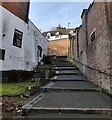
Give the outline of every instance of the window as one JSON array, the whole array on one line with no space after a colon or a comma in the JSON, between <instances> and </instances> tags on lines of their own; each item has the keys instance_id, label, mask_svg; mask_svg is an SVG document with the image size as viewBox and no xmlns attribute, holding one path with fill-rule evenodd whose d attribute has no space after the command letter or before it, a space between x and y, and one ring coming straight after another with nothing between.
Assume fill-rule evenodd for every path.
<instances>
[{"instance_id":1,"label":"window","mask_svg":"<svg viewBox=\"0 0 112 120\"><path fill-rule=\"evenodd\" d=\"M38 46L38 53L39 57L42 57L42 47L40 46Z\"/></svg>"},{"instance_id":2,"label":"window","mask_svg":"<svg viewBox=\"0 0 112 120\"><path fill-rule=\"evenodd\" d=\"M4 49L0 49L0 59L3 60L5 59L5 50Z\"/></svg>"},{"instance_id":3,"label":"window","mask_svg":"<svg viewBox=\"0 0 112 120\"><path fill-rule=\"evenodd\" d=\"M21 48L22 44L22 39L23 33L20 31L16 29L15 29L14 33L13 44L15 46Z\"/></svg>"},{"instance_id":4,"label":"window","mask_svg":"<svg viewBox=\"0 0 112 120\"><path fill-rule=\"evenodd\" d=\"M96 37L95 34L95 30L91 35L91 41L92 43L95 39Z\"/></svg>"}]
</instances>

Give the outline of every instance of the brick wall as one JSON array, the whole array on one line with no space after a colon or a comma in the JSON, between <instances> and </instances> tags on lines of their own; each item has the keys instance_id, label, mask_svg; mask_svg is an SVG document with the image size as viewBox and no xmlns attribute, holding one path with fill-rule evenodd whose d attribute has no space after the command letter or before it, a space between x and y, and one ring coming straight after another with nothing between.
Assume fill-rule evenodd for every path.
<instances>
[{"instance_id":1,"label":"brick wall","mask_svg":"<svg viewBox=\"0 0 112 120\"><path fill-rule=\"evenodd\" d=\"M19 17L21 19L26 22L28 22L29 6L29 4L28 0L25 1L27 2L2 2L2 4L0 4L15 15Z\"/></svg>"},{"instance_id":2,"label":"brick wall","mask_svg":"<svg viewBox=\"0 0 112 120\"><path fill-rule=\"evenodd\" d=\"M67 56L68 54L68 47L69 43L67 39L60 39L58 40L53 40L48 42L48 54L51 55L63 56Z\"/></svg>"},{"instance_id":3,"label":"brick wall","mask_svg":"<svg viewBox=\"0 0 112 120\"><path fill-rule=\"evenodd\" d=\"M94 3L92 7L89 10L87 18L87 22L88 40L87 57L87 62L88 66L92 67L93 68L97 69L110 74L110 53L111 49L110 48L110 42L109 29L107 24L108 22L107 18L108 20L108 15L106 11L108 10L108 6L106 9L105 3L97 2L99 3ZM100 74L94 71L95 72L90 72L90 75L88 75L89 77L92 81L110 92L110 76L104 74ZM90 36L93 30L95 30L96 37L94 41L92 43Z\"/></svg>"},{"instance_id":4,"label":"brick wall","mask_svg":"<svg viewBox=\"0 0 112 120\"><path fill-rule=\"evenodd\" d=\"M87 11L87 13L83 12L82 17L82 24L80 28L79 27L78 38L77 38L76 36L75 44L77 40L78 39L79 39L79 56L78 58L76 54L74 57L75 61L77 61L78 62L74 62L72 59L71 61L75 63L79 68L88 78L90 80L101 87L107 91L112 94L112 88L111 90L112 82L112 77L109 75L106 74L112 74L112 34L112 2L108 3L98 2L93 2L95 3L91 4ZM91 40L91 36L94 31L95 31L95 38L92 42ZM83 64L80 64L81 63Z\"/></svg>"}]
</instances>

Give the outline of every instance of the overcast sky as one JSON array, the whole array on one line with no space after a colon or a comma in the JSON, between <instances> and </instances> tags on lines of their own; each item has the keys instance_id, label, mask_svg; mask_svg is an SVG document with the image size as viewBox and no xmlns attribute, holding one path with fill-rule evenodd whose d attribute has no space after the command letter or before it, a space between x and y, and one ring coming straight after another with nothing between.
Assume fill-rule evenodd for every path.
<instances>
[{"instance_id":1,"label":"overcast sky","mask_svg":"<svg viewBox=\"0 0 112 120\"><path fill-rule=\"evenodd\" d=\"M29 17L34 24L42 31L46 31L50 30L55 27L57 27L59 24L64 27L68 28L68 23L70 23L70 28L74 28L80 25L81 24L81 20L80 17L83 9L84 9L88 8L89 4L90 4L92 0L90 0L90 2L31 2L30 5L30 12Z\"/></svg>"}]
</instances>

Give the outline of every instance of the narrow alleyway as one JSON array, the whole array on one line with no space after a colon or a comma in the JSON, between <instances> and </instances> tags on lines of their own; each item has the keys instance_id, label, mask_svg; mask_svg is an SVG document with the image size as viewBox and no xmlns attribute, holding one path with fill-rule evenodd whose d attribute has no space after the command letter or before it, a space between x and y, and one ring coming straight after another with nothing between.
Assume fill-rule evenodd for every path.
<instances>
[{"instance_id":1,"label":"narrow alleyway","mask_svg":"<svg viewBox=\"0 0 112 120\"><path fill-rule=\"evenodd\" d=\"M24 118L73 118L79 120L79 118L81 119L88 118L91 120L91 118L95 118L95 120L101 120L105 119L106 120L110 120L110 114L112 111L110 104L112 101L105 93L101 92L99 88L87 80L87 78L83 75L80 72L77 68L68 62L65 61L61 62L57 61L53 63L55 70L55 75L54 77L48 85L44 86L41 88L43 92L38 96L27 104L23 106L23 109L28 112L26 112L26 117Z\"/></svg>"}]
</instances>

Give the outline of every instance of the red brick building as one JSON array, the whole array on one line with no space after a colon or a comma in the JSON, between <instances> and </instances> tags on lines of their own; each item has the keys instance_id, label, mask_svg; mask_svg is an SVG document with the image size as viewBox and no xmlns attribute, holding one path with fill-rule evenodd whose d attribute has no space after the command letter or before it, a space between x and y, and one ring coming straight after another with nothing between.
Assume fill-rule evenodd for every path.
<instances>
[{"instance_id":1,"label":"red brick building","mask_svg":"<svg viewBox=\"0 0 112 120\"><path fill-rule=\"evenodd\" d=\"M59 26L56 30L44 32L43 35L49 40L48 45L48 55L52 55L51 56L53 55L60 56L68 56L69 42L68 36L69 32L73 30L74 29L69 29L63 28Z\"/></svg>"},{"instance_id":2,"label":"red brick building","mask_svg":"<svg viewBox=\"0 0 112 120\"><path fill-rule=\"evenodd\" d=\"M69 43L67 39L60 39L58 40L53 40L48 42L48 54L50 55L63 56L67 56L68 54L68 49Z\"/></svg>"}]
</instances>

